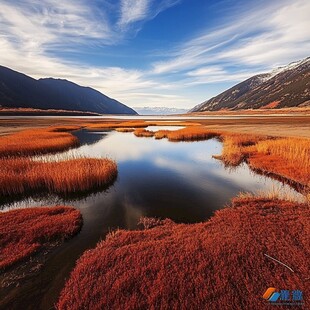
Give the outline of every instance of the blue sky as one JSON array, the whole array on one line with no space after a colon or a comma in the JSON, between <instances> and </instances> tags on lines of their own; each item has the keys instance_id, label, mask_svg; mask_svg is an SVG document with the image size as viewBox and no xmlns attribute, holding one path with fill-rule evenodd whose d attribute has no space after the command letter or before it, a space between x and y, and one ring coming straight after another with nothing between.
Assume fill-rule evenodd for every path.
<instances>
[{"instance_id":1,"label":"blue sky","mask_svg":"<svg viewBox=\"0 0 310 310\"><path fill-rule=\"evenodd\" d=\"M25 73L35 78L46 77L64 78L83 85L92 87L132 107L146 106L190 108L235 84L255 74L268 71L275 67L309 56L310 46L310 0L304 0L242 0L118 0L0 0L0 64Z\"/></svg>"}]
</instances>

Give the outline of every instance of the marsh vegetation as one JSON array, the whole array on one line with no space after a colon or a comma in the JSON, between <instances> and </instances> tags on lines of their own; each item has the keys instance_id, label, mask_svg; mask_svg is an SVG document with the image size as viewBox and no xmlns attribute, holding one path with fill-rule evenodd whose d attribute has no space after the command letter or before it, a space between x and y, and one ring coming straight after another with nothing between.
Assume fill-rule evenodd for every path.
<instances>
[{"instance_id":1,"label":"marsh vegetation","mask_svg":"<svg viewBox=\"0 0 310 310\"><path fill-rule=\"evenodd\" d=\"M289 283L303 288L299 275L307 268L305 261L306 249L305 233L308 229L309 217L306 199L309 187L309 139L233 131L196 122L180 121L116 120L81 122L77 125L54 126L21 131L0 138L0 197L10 197L12 202L2 204L2 219L13 227L2 226L10 233L1 242L5 250L1 262L6 270L35 257L49 239L60 243L79 231L81 214L63 207L39 208L45 205L72 205L80 211L83 217L84 226L78 235L63 245L57 254L46 261L44 270L40 271L46 282L38 284L35 279L24 287L44 287L26 297L22 284L1 306L11 307L16 299L23 303L34 306L49 307L56 302L78 258L91 247L78 261L58 301L58 309L77 309L84 306L117 307L118 303L126 303L128 308L166 306L178 307L180 301L202 306L224 289L223 282L228 283L227 298L223 295L216 306L225 305L232 299L242 308L246 298L229 283L242 283L246 289L253 308L258 292L263 286L262 278L273 280L282 285L281 279L289 279ZM292 195L290 201L281 199L277 195L245 195L234 199L239 192L269 191L273 187ZM264 256L264 252L286 262L297 272L293 277ZM178 302L171 291L172 285L180 292ZM85 196L72 198L69 194L85 192ZM59 278L53 274L55 265L63 276ZM15 246L17 239L24 234L28 237ZM82 301L77 294L81 289L85 294ZM145 230L137 230L139 221L144 225ZM184 274L185 266L191 266L191 271ZM260 284L254 289L250 282L255 281ZM157 253L157 260L152 260L151 253ZM105 285L95 286L100 280L105 281ZM284 239L288 234L287 246L283 246ZM280 243L272 247L277 239Z\"/></svg>"}]
</instances>

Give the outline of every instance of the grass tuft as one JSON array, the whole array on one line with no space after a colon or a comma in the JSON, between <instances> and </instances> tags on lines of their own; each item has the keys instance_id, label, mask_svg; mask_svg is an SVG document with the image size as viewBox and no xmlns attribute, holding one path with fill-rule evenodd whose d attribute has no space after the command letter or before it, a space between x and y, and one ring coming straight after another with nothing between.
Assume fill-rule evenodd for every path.
<instances>
[{"instance_id":1,"label":"grass tuft","mask_svg":"<svg viewBox=\"0 0 310 310\"><path fill-rule=\"evenodd\" d=\"M138 137L153 137L155 133L152 131L151 131L144 129L137 129L134 131L134 135Z\"/></svg>"},{"instance_id":2,"label":"grass tuft","mask_svg":"<svg viewBox=\"0 0 310 310\"><path fill-rule=\"evenodd\" d=\"M0 137L0 157L12 156L16 156L35 155L53 152L57 152L62 151L68 149L72 147L78 146L79 142L77 138L67 131L78 130L81 126L55 126L53 127L26 130L12 134Z\"/></svg>"},{"instance_id":3,"label":"grass tuft","mask_svg":"<svg viewBox=\"0 0 310 310\"><path fill-rule=\"evenodd\" d=\"M309 242L307 232L310 228L310 208L306 205L280 200L253 198L235 198L231 207L216 211L215 216L205 223L189 224L175 224L170 221L158 226L157 220L143 221L146 225L151 225L150 229L135 231L121 231L104 241L99 243L95 249L86 252L79 260L63 290L57 305L57 309L121 309L125 304L127 309L230 309L233 303L235 309L267 309L266 301L262 297L268 286L298 288L307 296L310 292L306 279L309 273L308 254ZM309 300L304 299L305 308L309 308ZM294 270L293 272L277 261L282 262ZM276 262L268 257L277 258Z\"/></svg>"},{"instance_id":4,"label":"grass tuft","mask_svg":"<svg viewBox=\"0 0 310 310\"><path fill-rule=\"evenodd\" d=\"M205 140L219 136L219 133L202 126L191 126L193 127L188 127L173 131L168 132L167 135L166 135L169 141L192 141Z\"/></svg>"},{"instance_id":5,"label":"grass tuft","mask_svg":"<svg viewBox=\"0 0 310 310\"><path fill-rule=\"evenodd\" d=\"M0 270L3 270L13 265L30 257L42 249L48 244L52 242L61 242L77 233L80 229L82 224L82 217L79 211L71 207L58 206L56 207L43 207L14 210L0 213L0 245L1 249L0 256Z\"/></svg>"},{"instance_id":6,"label":"grass tuft","mask_svg":"<svg viewBox=\"0 0 310 310\"><path fill-rule=\"evenodd\" d=\"M102 159L82 158L56 162L42 162L28 158L15 158L11 159L0 159L0 197L29 194L29 193L42 191L50 193L65 194L82 192L103 187L111 183L117 177L117 166L114 161L107 159Z\"/></svg>"}]
</instances>

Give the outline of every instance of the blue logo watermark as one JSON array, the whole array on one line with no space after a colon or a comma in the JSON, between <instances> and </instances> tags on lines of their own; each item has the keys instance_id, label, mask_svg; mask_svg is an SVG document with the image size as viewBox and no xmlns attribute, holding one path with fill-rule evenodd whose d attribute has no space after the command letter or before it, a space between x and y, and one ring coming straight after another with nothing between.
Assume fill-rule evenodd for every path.
<instances>
[{"instance_id":1,"label":"blue logo watermark","mask_svg":"<svg viewBox=\"0 0 310 310\"><path fill-rule=\"evenodd\" d=\"M265 292L262 297L269 303L273 305L283 305L302 306L303 304L303 292L300 290L289 290L285 289L279 290L273 287L269 287Z\"/></svg>"}]
</instances>

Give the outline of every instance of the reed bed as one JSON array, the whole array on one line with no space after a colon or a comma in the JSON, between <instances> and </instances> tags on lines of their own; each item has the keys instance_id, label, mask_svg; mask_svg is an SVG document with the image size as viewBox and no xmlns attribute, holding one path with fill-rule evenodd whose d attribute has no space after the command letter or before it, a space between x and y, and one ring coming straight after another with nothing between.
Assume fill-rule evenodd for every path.
<instances>
[{"instance_id":1,"label":"reed bed","mask_svg":"<svg viewBox=\"0 0 310 310\"><path fill-rule=\"evenodd\" d=\"M309 273L308 255L309 243L307 232L310 228L310 208L306 205L280 200L261 198L238 198L233 201L231 206L220 210L207 222L195 224L175 224L167 219L160 226L157 221L144 221L150 229L135 231L119 230L97 245L95 249L85 252L78 261L60 296L57 309L121 309L125 304L127 309L230 309L233 303L235 309L251 309L256 310L269 309L270 305L261 297L270 285L279 288L299 288L307 297L310 293L306 279ZM310 301L304 298L305 308L310 308ZM289 268L269 258L271 257L286 264Z\"/></svg>"},{"instance_id":2,"label":"reed bed","mask_svg":"<svg viewBox=\"0 0 310 310\"><path fill-rule=\"evenodd\" d=\"M45 153L62 151L73 147L77 146L79 143L78 139L70 133L68 131L76 130L82 127L78 126L53 126L53 127L34 129L26 130L12 134L6 136L0 137L0 157L11 156L20 156L41 154Z\"/></svg>"},{"instance_id":3,"label":"reed bed","mask_svg":"<svg viewBox=\"0 0 310 310\"><path fill-rule=\"evenodd\" d=\"M36 253L44 248L44 246L53 242L62 242L66 239L76 234L80 229L82 225L82 217L80 211L68 206L58 206L54 207L44 207L21 209L4 212L0 213L0 245L1 249L0 256L0 270L3 270L15 264L32 256Z\"/></svg>"},{"instance_id":4,"label":"reed bed","mask_svg":"<svg viewBox=\"0 0 310 310\"><path fill-rule=\"evenodd\" d=\"M271 172L289 179L303 184L310 188L310 139L300 138L281 138L274 140L270 140L260 141L255 145L256 149L256 153L249 157L248 161L251 168L265 172Z\"/></svg>"},{"instance_id":5,"label":"reed bed","mask_svg":"<svg viewBox=\"0 0 310 310\"><path fill-rule=\"evenodd\" d=\"M265 140L269 138L265 136L260 136L248 134L242 134L225 132L221 132L220 137L223 143L223 147L221 155L214 156L214 157L223 161L226 165L233 166L237 166L247 158L254 152L256 151L254 147L258 141Z\"/></svg>"},{"instance_id":6,"label":"reed bed","mask_svg":"<svg viewBox=\"0 0 310 310\"><path fill-rule=\"evenodd\" d=\"M159 139L168 138L168 134L172 131L170 130L160 130L156 131L154 135L155 137L155 139Z\"/></svg>"},{"instance_id":7,"label":"reed bed","mask_svg":"<svg viewBox=\"0 0 310 310\"><path fill-rule=\"evenodd\" d=\"M134 131L134 135L138 137L153 137L155 133L156 132L144 129L137 129Z\"/></svg>"},{"instance_id":8,"label":"reed bed","mask_svg":"<svg viewBox=\"0 0 310 310\"><path fill-rule=\"evenodd\" d=\"M194 126L172 131L161 131L155 132L155 139L167 138L171 141L188 141L205 140L216 137L223 142L222 154L213 156L223 161L227 165L234 166L238 165L245 160L253 170L259 171L265 174L273 174L281 178L298 183L303 187L310 188L310 140L306 138L280 138L258 135L239 133L233 133L225 131L214 130L201 126Z\"/></svg>"},{"instance_id":9,"label":"reed bed","mask_svg":"<svg viewBox=\"0 0 310 310\"><path fill-rule=\"evenodd\" d=\"M309 204L310 202L310 196L304 195L303 193L299 193L295 191L289 191L284 187L280 185L276 186L273 186L270 188L266 190L258 190L254 192L240 192L237 196L238 199L255 199L262 198L260 199L279 200L283 200L288 201L294 203L305 203Z\"/></svg>"},{"instance_id":10,"label":"reed bed","mask_svg":"<svg viewBox=\"0 0 310 310\"><path fill-rule=\"evenodd\" d=\"M272 175L300 184L301 187L310 188L310 140L305 138L280 138L243 134L234 134L222 132L221 137L223 144L222 154L214 157L223 160L224 164L235 166L239 165L242 161L246 161L253 170L260 172L264 174Z\"/></svg>"},{"instance_id":11,"label":"reed bed","mask_svg":"<svg viewBox=\"0 0 310 310\"><path fill-rule=\"evenodd\" d=\"M129 132L133 132L136 130L134 128L130 128L124 127L126 128L118 128L114 129L118 132L122 132L125 133Z\"/></svg>"},{"instance_id":12,"label":"reed bed","mask_svg":"<svg viewBox=\"0 0 310 310\"><path fill-rule=\"evenodd\" d=\"M95 123L87 124L86 127L89 130L108 129L125 128L144 128L148 126L148 124L144 121L128 121L124 122L107 122Z\"/></svg>"},{"instance_id":13,"label":"reed bed","mask_svg":"<svg viewBox=\"0 0 310 310\"><path fill-rule=\"evenodd\" d=\"M220 133L216 131L212 130L209 129L203 126L190 126L192 127L188 127L173 131L168 132L166 135L169 141L193 141L204 140L216 137L220 135Z\"/></svg>"},{"instance_id":14,"label":"reed bed","mask_svg":"<svg viewBox=\"0 0 310 310\"><path fill-rule=\"evenodd\" d=\"M177 130L160 130L155 132L144 129L135 129L134 134L139 137L150 137L155 136L155 139L159 139L166 138L170 141L191 141L206 140L212 138L218 138L224 143L221 155L214 155L214 157L221 160L227 165L232 166L237 166L245 160L252 169L268 174L272 173L276 176L298 183L310 189L310 140L305 138L280 138L258 135L239 133L233 133L225 131L211 129L203 126L199 126L195 125Z\"/></svg>"},{"instance_id":15,"label":"reed bed","mask_svg":"<svg viewBox=\"0 0 310 310\"><path fill-rule=\"evenodd\" d=\"M76 193L104 187L111 183L117 177L117 166L114 161L107 159L102 159L82 158L56 162L50 161L43 162L27 158L14 158L10 159L0 159L0 197L28 194L32 192L38 192L42 191L51 193L62 194Z\"/></svg>"},{"instance_id":16,"label":"reed bed","mask_svg":"<svg viewBox=\"0 0 310 310\"><path fill-rule=\"evenodd\" d=\"M149 126L197 126L201 125L200 123L190 122L172 122L166 121L168 122L162 121L127 121L125 122L107 122L95 123L85 124L86 128L90 130L106 129L110 129L131 128L145 128Z\"/></svg>"}]
</instances>

